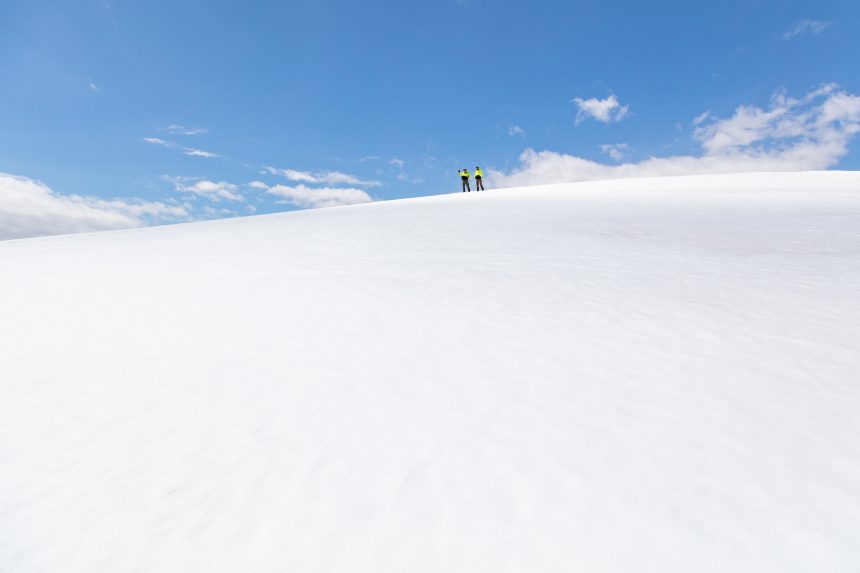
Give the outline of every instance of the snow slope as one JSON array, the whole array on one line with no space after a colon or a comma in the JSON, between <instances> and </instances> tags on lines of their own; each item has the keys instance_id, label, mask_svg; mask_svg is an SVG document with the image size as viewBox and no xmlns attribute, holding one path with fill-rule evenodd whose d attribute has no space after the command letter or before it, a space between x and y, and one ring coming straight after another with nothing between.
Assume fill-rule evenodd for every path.
<instances>
[{"instance_id":1,"label":"snow slope","mask_svg":"<svg viewBox=\"0 0 860 573\"><path fill-rule=\"evenodd\" d=\"M646 179L488 191L176 226L2 242L0 259L0 572L594 572L859 571L860 552L860 174L829 172Z\"/></svg>"}]
</instances>

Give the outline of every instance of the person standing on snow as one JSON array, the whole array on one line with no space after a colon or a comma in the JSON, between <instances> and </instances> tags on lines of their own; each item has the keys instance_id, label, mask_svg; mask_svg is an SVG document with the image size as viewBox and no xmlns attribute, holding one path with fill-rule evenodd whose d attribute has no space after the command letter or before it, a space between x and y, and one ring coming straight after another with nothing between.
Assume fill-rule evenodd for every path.
<instances>
[{"instance_id":1,"label":"person standing on snow","mask_svg":"<svg viewBox=\"0 0 860 573\"><path fill-rule=\"evenodd\" d=\"M470 174L466 168L464 168L457 173L461 176L462 186L462 192L471 191L469 180Z\"/></svg>"},{"instance_id":2,"label":"person standing on snow","mask_svg":"<svg viewBox=\"0 0 860 573\"><path fill-rule=\"evenodd\" d=\"M480 167L476 166L475 171L476 191L481 191L485 189L482 182L482 171Z\"/></svg>"}]
</instances>

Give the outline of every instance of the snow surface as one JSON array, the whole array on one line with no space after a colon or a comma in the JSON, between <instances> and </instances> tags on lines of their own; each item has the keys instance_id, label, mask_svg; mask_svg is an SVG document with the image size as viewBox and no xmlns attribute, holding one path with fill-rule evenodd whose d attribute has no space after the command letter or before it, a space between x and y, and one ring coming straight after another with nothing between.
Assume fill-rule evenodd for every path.
<instances>
[{"instance_id":1,"label":"snow surface","mask_svg":"<svg viewBox=\"0 0 860 573\"><path fill-rule=\"evenodd\" d=\"M644 179L490 191L174 226L2 242L0 256L0 572L599 572L860 571L860 174L829 172Z\"/></svg>"}]
</instances>

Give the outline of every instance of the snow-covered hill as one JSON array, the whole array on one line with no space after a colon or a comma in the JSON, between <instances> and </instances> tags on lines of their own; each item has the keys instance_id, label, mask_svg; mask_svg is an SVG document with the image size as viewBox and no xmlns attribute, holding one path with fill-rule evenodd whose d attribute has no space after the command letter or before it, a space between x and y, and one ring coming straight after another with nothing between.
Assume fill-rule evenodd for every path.
<instances>
[{"instance_id":1,"label":"snow-covered hill","mask_svg":"<svg viewBox=\"0 0 860 573\"><path fill-rule=\"evenodd\" d=\"M0 569L5 572L554 572L859 571L860 554L860 174L830 172L647 179L489 191L176 226L4 242L0 246Z\"/></svg>"}]
</instances>

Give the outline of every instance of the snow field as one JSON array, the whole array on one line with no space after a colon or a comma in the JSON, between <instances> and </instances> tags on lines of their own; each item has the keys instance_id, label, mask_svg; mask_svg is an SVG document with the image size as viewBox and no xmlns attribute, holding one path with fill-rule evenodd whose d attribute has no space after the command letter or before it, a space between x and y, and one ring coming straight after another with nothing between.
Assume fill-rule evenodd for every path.
<instances>
[{"instance_id":1,"label":"snow field","mask_svg":"<svg viewBox=\"0 0 860 573\"><path fill-rule=\"evenodd\" d=\"M2 242L0 254L0 571L568 572L853 571L860 569L860 349L860 174L828 172L644 179L487 191L175 226Z\"/></svg>"}]
</instances>

